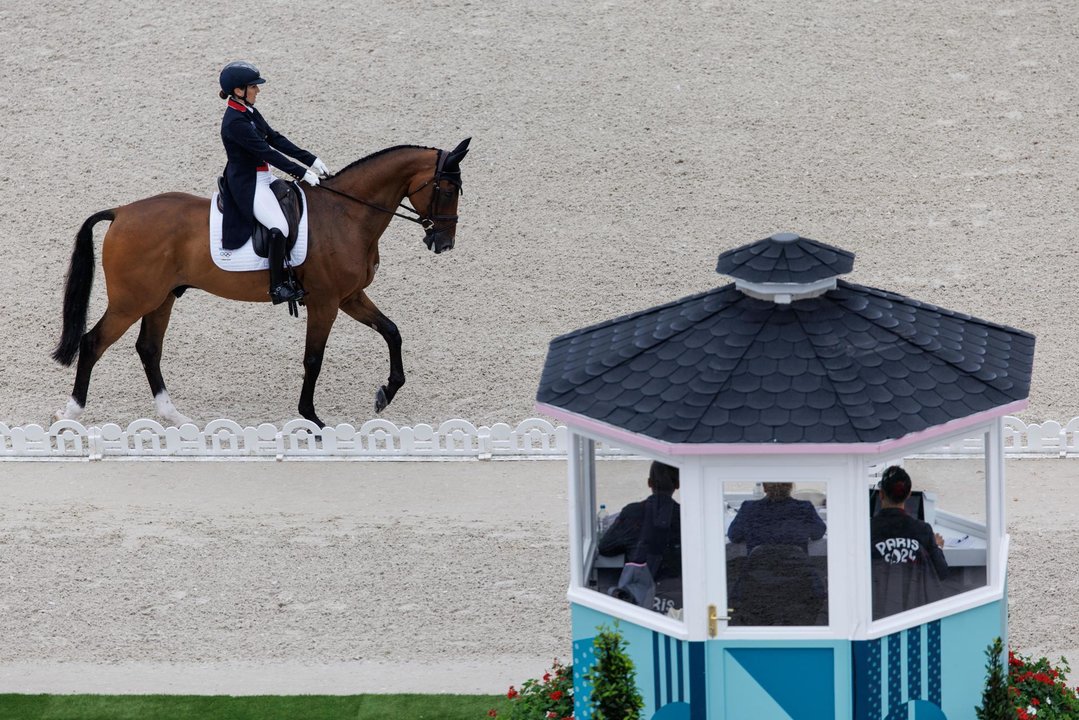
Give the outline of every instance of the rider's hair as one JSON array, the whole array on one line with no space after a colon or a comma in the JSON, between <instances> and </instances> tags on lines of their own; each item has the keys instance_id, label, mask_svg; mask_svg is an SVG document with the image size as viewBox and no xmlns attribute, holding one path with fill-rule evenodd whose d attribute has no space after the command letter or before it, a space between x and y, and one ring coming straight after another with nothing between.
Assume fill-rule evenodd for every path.
<instances>
[{"instance_id":1,"label":"rider's hair","mask_svg":"<svg viewBox=\"0 0 1079 720\"><path fill-rule=\"evenodd\" d=\"M219 90L219 97L222 99L227 99L231 96L227 93L223 90Z\"/></svg>"}]
</instances>

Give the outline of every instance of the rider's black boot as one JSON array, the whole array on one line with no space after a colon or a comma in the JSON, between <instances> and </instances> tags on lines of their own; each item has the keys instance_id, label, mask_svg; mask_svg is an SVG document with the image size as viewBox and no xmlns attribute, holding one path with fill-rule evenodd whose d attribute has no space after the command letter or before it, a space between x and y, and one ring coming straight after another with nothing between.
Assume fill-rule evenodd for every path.
<instances>
[{"instance_id":1,"label":"rider's black boot","mask_svg":"<svg viewBox=\"0 0 1079 720\"><path fill-rule=\"evenodd\" d=\"M299 301L304 295L303 291L292 283L285 270L284 263L286 239L279 229L271 229L269 238L270 288L269 292L273 305L291 301Z\"/></svg>"}]
</instances>

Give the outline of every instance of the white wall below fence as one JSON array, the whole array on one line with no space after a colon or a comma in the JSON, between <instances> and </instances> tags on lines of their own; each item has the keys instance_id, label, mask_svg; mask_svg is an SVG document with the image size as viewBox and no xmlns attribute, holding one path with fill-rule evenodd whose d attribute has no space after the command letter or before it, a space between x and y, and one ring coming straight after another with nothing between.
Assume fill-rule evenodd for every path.
<instances>
[{"instance_id":1,"label":"white wall below fence","mask_svg":"<svg viewBox=\"0 0 1079 720\"><path fill-rule=\"evenodd\" d=\"M166 428L154 420L140 419L123 428L116 424L86 427L75 421L58 421L47 429L35 424L13 428L0 422L0 458L23 459L185 458L230 459L423 459L566 458L568 430L542 419L524 419L516 428L504 423L478 427L462 419L449 420L436 427L424 424L400 427L382 419L373 419L356 428L348 423L322 429L305 420L292 420L279 429L270 423L248 428L226 419L214 420L201 429L192 424ZM1014 417L1004 417L1005 452L1011 456L1079 456L1079 417L1063 425L1054 421L1029 425ZM944 444L932 454L960 456L982 454L981 436ZM597 455L615 456L630 454L616 447L599 446Z\"/></svg>"}]
</instances>

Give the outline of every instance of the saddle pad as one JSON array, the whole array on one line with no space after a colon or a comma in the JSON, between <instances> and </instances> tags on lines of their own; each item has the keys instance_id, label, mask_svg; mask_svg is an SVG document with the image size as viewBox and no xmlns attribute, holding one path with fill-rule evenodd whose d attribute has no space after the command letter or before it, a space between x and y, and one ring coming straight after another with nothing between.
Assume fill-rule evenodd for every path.
<instances>
[{"instance_id":1,"label":"saddle pad","mask_svg":"<svg viewBox=\"0 0 1079 720\"><path fill-rule=\"evenodd\" d=\"M221 247L222 231L222 214L217 205L217 194L215 190L210 200L210 218L209 237L211 257L218 268L228 271L251 271L268 270L269 260L256 255L250 238L238 249L226 250ZM300 266L306 259L308 233L306 197L301 187L300 192L302 203L297 240L291 254L292 266Z\"/></svg>"}]
</instances>

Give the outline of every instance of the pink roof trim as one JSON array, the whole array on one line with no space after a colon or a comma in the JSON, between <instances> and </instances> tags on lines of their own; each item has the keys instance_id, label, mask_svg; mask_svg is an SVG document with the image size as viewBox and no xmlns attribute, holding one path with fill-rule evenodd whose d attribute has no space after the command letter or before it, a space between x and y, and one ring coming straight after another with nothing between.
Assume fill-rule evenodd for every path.
<instances>
[{"instance_id":1,"label":"pink roof trim","mask_svg":"<svg viewBox=\"0 0 1079 720\"><path fill-rule=\"evenodd\" d=\"M1029 405L1029 399L1023 399L1005 405L958 419L895 439L872 443L743 443L739 444L715 443L702 444L692 443L677 444L658 440L540 402L534 404L536 411L561 421L569 426L610 438L616 442L623 442L634 447L662 454L691 456L712 455L825 454L829 455L848 454L864 455L885 453L911 445L927 442L983 423L992 419L1022 411Z\"/></svg>"}]
</instances>

